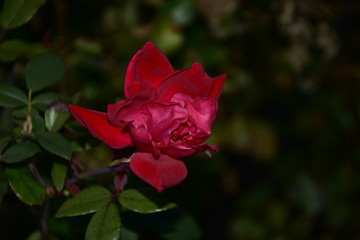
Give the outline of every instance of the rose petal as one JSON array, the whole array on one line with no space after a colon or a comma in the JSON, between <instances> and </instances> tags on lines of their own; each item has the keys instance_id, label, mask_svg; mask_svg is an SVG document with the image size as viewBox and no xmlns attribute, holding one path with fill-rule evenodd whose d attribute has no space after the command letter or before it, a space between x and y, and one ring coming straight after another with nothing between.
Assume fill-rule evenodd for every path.
<instances>
[{"instance_id":1,"label":"rose petal","mask_svg":"<svg viewBox=\"0 0 360 240\"><path fill-rule=\"evenodd\" d=\"M139 101L133 98L131 99L127 99L119 102L115 104L108 104L108 109L107 113L109 122L113 125L115 126L122 127L126 127L129 123L133 123L137 126L144 125L144 121L140 112L140 109L144 101Z\"/></svg>"},{"instance_id":2,"label":"rose petal","mask_svg":"<svg viewBox=\"0 0 360 240\"><path fill-rule=\"evenodd\" d=\"M209 94L208 99L212 99L216 101L217 101L220 95L221 91L223 87L224 81L226 80L227 76L226 74L222 74L214 79L214 83L211 89Z\"/></svg>"},{"instance_id":3,"label":"rose petal","mask_svg":"<svg viewBox=\"0 0 360 240\"><path fill-rule=\"evenodd\" d=\"M144 104L142 108L142 112L146 121L147 126L148 130L152 137L152 140L157 142L164 146L168 144L170 140L170 133L179 127L181 123L187 121L188 117L188 111L179 104L173 103L169 103L149 102L151 103Z\"/></svg>"},{"instance_id":4,"label":"rose petal","mask_svg":"<svg viewBox=\"0 0 360 240\"><path fill-rule=\"evenodd\" d=\"M130 162L130 166L133 172L140 178L157 189L159 192L167 188L177 185L185 179L187 175L187 169L183 161L173 158L167 155L161 154L159 158L155 160L152 153L138 152L131 158Z\"/></svg>"},{"instance_id":5,"label":"rose petal","mask_svg":"<svg viewBox=\"0 0 360 240\"><path fill-rule=\"evenodd\" d=\"M131 138L133 143L140 149L146 151L152 151L153 149L153 145L151 140L151 136L147 129L148 128L144 125L136 126L135 125L131 123L129 126L129 130L131 134Z\"/></svg>"},{"instance_id":6,"label":"rose petal","mask_svg":"<svg viewBox=\"0 0 360 240\"><path fill-rule=\"evenodd\" d=\"M177 144L175 143L170 146L166 148L162 148L161 150L162 152L167 154L170 156L177 158L189 156L200 152L205 152L203 151L209 150L218 152L219 150L219 148L217 146L204 143L204 144L195 145L191 146L187 146L183 144Z\"/></svg>"},{"instance_id":7,"label":"rose petal","mask_svg":"<svg viewBox=\"0 0 360 240\"><path fill-rule=\"evenodd\" d=\"M128 133L124 133L122 128L111 125L108 121L106 113L91 110L71 105L69 105L71 112L76 119L85 127L89 130L92 135L98 138L113 148L123 148L132 145L130 137Z\"/></svg>"},{"instance_id":8,"label":"rose petal","mask_svg":"<svg viewBox=\"0 0 360 240\"><path fill-rule=\"evenodd\" d=\"M188 130L188 134L184 142L188 145L195 145L200 143L206 140L211 134L211 129L217 113L217 108L218 104L217 101L205 99L197 98L194 99L182 93L176 93L171 100L173 102L178 103L184 107L188 112L188 127L192 126L192 128Z\"/></svg>"},{"instance_id":9,"label":"rose petal","mask_svg":"<svg viewBox=\"0 0 360 240\"><path fill-rule=\"evenodd\" d=\"M206 140L211 134L211 130L217 114L217 109L218 105L217 101L210 100L206 100L197 98L192 102L187 102L186 107L189 113L189 120L196 126L196 130L192 134L193 139L190 141L185 142L190 145L195 145L200 143Z\"/></svg>"},{"instance_id":10,"label":"rose petal","mask_svg":"<svg viewBox=\"0 0 360 240\"><path fill-rule=\"evenodd\" d=\"M151 136L147 129L146 122L146 116L143 116L141 109L142 105L146 103L146 102L136 97L135 98L127 99L117 103L108 105L108 118L110 123L116 126L127 129L134 145L144 150L152 149Z\"/></svg>"},{"instance_id":11,"label":"rose petal","mask_svg":"<svg viewBox=\"0 0 360 240\"><path fill-rule=\"evenodd\" d=\"M140 111L142 105L148 102L152 102L157 99L155 97L156 91L152 85L147 81L143 81L139 94L137 96L120 101L115 104L109 104L107 113L110 123L116 126L125 127L128 123L132 122L136 126L143 125L143 120Z\"/></svg>"},{"instance_id":12,"label":"rose petal","mask_svg":"<svg viewBox=\"0 0 360 240\"><path fill-rule=\"evenodd\" d=\"M215 79L212 78L207 75L200 63L194 63L191 68L186 69L178 71L166 78L161 84L158 89L158 98L164 100L169 100L177 93L182 93L188 95L193 98L199 97L200 98L208 98L210 92L213 87Z\"/></svg>"},{"instance_id":13,"label":"rose petal","mask_svg":"<svg viewBox=\"0 0 360 240\"><path fill-rule=\"evenodd\" d=\"M127 98L135 96L139 94L141 86L141 81L146 80L152 83L153 86L156 87L168 76L174 72L174 71L170 63L164 54L151 42L147 42L143 48L135 54L128 67L126 75L125 84L125 95Z\"/></svg>"}]
</instances>

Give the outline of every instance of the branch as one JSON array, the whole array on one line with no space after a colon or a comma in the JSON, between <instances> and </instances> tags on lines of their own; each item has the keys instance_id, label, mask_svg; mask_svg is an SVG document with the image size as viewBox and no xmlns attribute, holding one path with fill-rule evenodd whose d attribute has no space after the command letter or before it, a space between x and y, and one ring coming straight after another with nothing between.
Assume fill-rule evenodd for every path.
<instances>
[{"instance_id":1,"label":"branch","mask_svg":"<svg viewBox=\"0 0 360 240\"><path fill-rule=\"evenodd\" d=\"M129 166L129 163L121 163L121 164L114 166L101 168L85 172L78 174L78 175L67 180L65 186L68 186L76 183L82 179L90 177L92 177L104 174L110 172L114 171L118 171L123 170Z\"/></svg>"},{"instance_id":2,"label":"branch","mask_svg":"<svg viewBox=\"0 0 360 240\"><path fill-rule=\"evenodd\" d=\"M40 221L42 237L43 240L47 240L49 239L48 224L48 217L49 201L49 197L46 197L46 199L44 203L41 208L40 215Z\"/></svg>"}]
</instances>

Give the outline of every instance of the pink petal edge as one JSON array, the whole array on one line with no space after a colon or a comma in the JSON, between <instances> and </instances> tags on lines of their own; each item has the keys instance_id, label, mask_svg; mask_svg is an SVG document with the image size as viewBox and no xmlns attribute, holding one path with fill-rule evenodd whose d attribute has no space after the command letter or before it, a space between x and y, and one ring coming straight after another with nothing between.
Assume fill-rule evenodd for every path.
<instances>
[{"instance_id":1,"label":"pink petal edge","mask_svg":"<svg viewBox=\"0 0 360 240\"><path fill-rule=\"evenodd\" d=\"M216 78L210 78L205 71L200 63L196 62L189 68L177 71L170 75L159 85L158 92L158 98L162 100L170 100L175 94L180 93L185 94L193 98L208 98L212 88L215 83Z\"/></svg>"},{"instance_id":2,"label":"pink petal edge","mask_svg":"<svg viewBox=\"0 0 360 240\"><path fill-rule=\"evenodd\" d=\"M227 74L222 74L214 79L214 84L211 89L209 94L208 99L213 99L217 101L218 100L223 87L225 81L227 77Z\"/></svg>"},{"instance_id":3,"label":"pink petal edge","mask_svg":"<svg viewBox=\"0 0 360 240\"><path fill-rule=\"evenodd\" d=\"M152 153L140 152L136 152L130 161L130 167L135 174L140 178L157 189L159 192L165 189L176 185L183 181L187 176L187 170L186 166L183 161L173 158L167 155L161 154L159 158L157 159L154 158Z\"/></svg>"},{"instance_id":4,"label":"pink petal edge","mask_svg":"<svg viewBox=\"0 0 360 240\"><path fill-rule=\"evenodd\" d=\"M173 68L171 64L168 60L166 56L162 53L156 45L149 41L144 45L143 49L139 50L135 55L130 62L126 73L125 84L125 94L126 98L132 97L138 95L141 88L141 81L147 80L147 81L151 82L154 87L156 87L168 76L174 72Z\"/></svg>"},{"instance_id":5,"label":"pink petal edge","mask_svg":"<svg viewBox=\"0 0 360 240\"><path fill-rule=\"evenodd\" d=\"M89 130L92 135L98 138L113 148L118 149L133 145L131 143L130 134L122 132L122 128L111 125L108 121L106 113L91 110L79 107L73 105L69 105L71 112L76 119L85 127Z\"/></svg>"}]
</instances>

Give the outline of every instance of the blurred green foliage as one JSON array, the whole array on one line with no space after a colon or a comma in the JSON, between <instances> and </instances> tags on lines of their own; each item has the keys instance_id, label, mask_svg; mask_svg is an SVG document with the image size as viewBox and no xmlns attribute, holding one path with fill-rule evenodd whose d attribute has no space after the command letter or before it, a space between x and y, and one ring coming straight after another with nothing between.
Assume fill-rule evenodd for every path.
<instances>
[{"instance_id":1,"label":"blurred green foliage","mask_svg":"<svg viewBox=\"0 0 360 240\"><path fill-rule=\"evenodd\" d=\"M210 142L219 146L221 151L209 159L201 154L186 159L189 175L185 182L162 193L179 205L185 212L148 215L144 218L135 213L125 213L123 239L160 239L156 232L164 232L160 236L165 239L275 239L359 239L359 219L360 209L358 193L360 189L359 169L360 149L359 99L360 81L360 5L354 1L321 1L273 0L269 1L205 0L121 0L68 0L64 1L48 1L29 23L4 35L2 41L18 38L28 43L41 42L45 46L61 54L66 66L65 79L49 89L66 96L75 96L79 105L104 112L108 104L123 99L123 86L127 65L133 56L147 40L152 40L169 58L176 69L188 68L194 62L200 62L212 77L227 72L228 76L219 104L219 113ZM25 239L38 228L32 219L36 217L17 200L10 196L3 199L0 209L0 239ZM89 217L68 220L49 218L49 228L63 239L77 239L84 234ZM25 61L20 58L15 63L0 62L0 83L10 83L25 89L24 71ZM98 167L104 159L109 159L109 150L102 145L91 152L84 152L78 156L89 169ZM6 109L1 109L0 132L8 132L14 124ZM179 215L186 214L179 226L168 226L163 218L167 214L176 219ZM30 239L40 239L36 231ZM52 212L56 212L55 207L50 206ZM199 226L190 223L194 219ZM16 231L20 223L22 231ZM30 53L20 50L25 55Z\"/></svg>"}]
</instances>

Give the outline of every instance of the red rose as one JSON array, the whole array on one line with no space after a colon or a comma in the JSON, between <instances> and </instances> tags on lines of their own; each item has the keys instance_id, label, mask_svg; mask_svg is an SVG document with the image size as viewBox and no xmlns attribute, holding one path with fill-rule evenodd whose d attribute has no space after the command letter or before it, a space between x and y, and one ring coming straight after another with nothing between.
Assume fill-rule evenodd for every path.
<instances>
[{"instance_id":1,"label":"red rose","mask_svg":"<svg viewBox=\"0 0 360 240\"><path fill-rule=\"evenodd\" d=\"M174 71L168 60L153 43L149 42L132 59L127 70L125 84L125 100L109 105L107 113L99 112L70 105L71 111L75 118L95 136L113 148L123 148L129 146L136 146L139 150L131 157L130 166L133 172L142 179L160 191L164 189L175 185L183 181L187 174L186 166L180 158L199 152L207 150L217 150L216 146L203 143L211 134L211 129L217 113L218 100L226 75L222 75L216 78L209 77L199 63L194 63L191 68L178 71Z\"/></svg>"}]
</instances>

